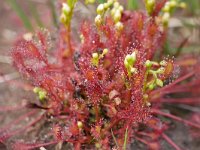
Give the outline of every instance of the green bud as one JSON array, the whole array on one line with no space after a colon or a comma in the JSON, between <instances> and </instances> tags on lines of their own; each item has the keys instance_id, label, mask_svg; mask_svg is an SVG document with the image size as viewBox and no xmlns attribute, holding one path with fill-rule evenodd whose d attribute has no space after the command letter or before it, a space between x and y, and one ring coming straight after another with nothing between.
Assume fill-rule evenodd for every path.
<instances>
[{"instance_id":1,"label":"green bud","mask_svg":"<svg viewBox=\"0 0 200 150\"><path fill-rule=\"evenodd\" d=\"M38 96L39 94L39 99L41 100L45 99L47 95L46 91L41 91L43 90L39 91Z\"/></svg>"},{"instance_id":2,"label":"green bud","mask_svg":"<svg viewBox=\"0 0 200 150\"><path fill-rule=\"evenodd\" d=\"M92 4L96 1L94 0L85 0L85 3L88 4Z\"/></svg>"},{"instance_id":3,"label":"green bud","mask_svg":"<svg viewBox=\"0 0 200 150\"><path fill-rule=\"evenodd\" d=\"M159 79L156 79L156 84L161 87L163 87L163 81Z\"/></svg>"},{"instance_id":4,"label":"green bud","mask_svg":"<svg viewBox=\"0 0 200 150\"><path fill-rule=\"evenodd\" d=\"M146 68L151 68L152 64L153 63L149 60L148 59L145 63Z\"/></svg>"},{"instance_id":5,"label":"green bud","mask_svg":"<svg viewBox=\"0 0 200 150\"><path fill-rule=\"evenodd\" d=\"M101 144L99 143L95 143L95 147L98 149L102 148L101 147Z\"/></svg>"},{"instance_id":6,"label":"green bud","mask_svg":"<svg viewBox=\"0 0 200 150\"><path fill-rule=\"evenodd\" d=\"M101 15L97 15L95 18L95 23L98 27L99 26L102 24L102 19Z\"/></svg>"},{"instance_id":7,"label":"green bud","mask_svg":"<svg viewBox=\"0 0 200 150\"><path fill-rule=\"evenodd\" d=\"M119 6L119 8L118 8L121 13L123 12L124 8L123 6Z\"/></svg>"},{"instance_id":8,"label":"green bud","mask_svg":"<svg viewBox=\"0 0 200 150\"><path fill-rule=\"evenodd\" d=\"M148 94L144 94L143 97L146 101L149 97Z\"/></svg>"},{"instance_id":9,"label":"green bud","mask_svg":"<svg viewBox=\"0 0 200 150\"><path fill-rule=\"evenodd\" d=\"M120 6L119 2L114 2L114 7L117 8Z\"/></svg>"},{"instance_id":10,"label":"green bud","mask_svg":"<svg viewBox=\"0 0 200 150\"><path fill-rule=\"evenodd\" d=\"M186 3L185 2L181 2L179 5L179 7L183 8L183 9L187 7Z\"/></svg>"},{"instance_id":11,"label":"green bud","mask_svg":"<svg viewBox=\"0 0 200 150\"><path fill-rule=\"evenodd\" d=\"M63 13L62 13L60 17L60 22L64 24L66 23L67 19L66 15Z\"/></svg>"},{"instance_id":12,"label":"green bud","mask_svg":"<svg viewBox=\"0 0 200 150\"><path fill-rule=\"evenodd\" d=\"M98 53L93 53L92 56L93 57L91 58L98 59Z\"/></svg>"},{"instance_id":13,"label":"green bud","mask_svg":"<svg viewBox=\"0 0 200 150\"><path fill-rule=\"evenodd\" d=\"M124 63L125 67L128 69L130 67L128 62L125 58Z\"/></svg>"},{"instance_id":14,"label":"green bud","mask_svg":"<svg viewBox=\"0 0 200 150\"><path fill-rule=\"evenodd\" d=\"M40 91L42 90L38 87L35 87L33 90L33 92L37 94L38 92L39 94L39 90Z\"/></svg>"},{"instance_id":15,"label":"green bud","mask_svg":"<svg viewBox=\"0 0 200 150\"><path fill-rule=\"evenodd\" d=\"M108 49L106 48L104 49L102 54L104 55L108 53Z\"/></svg>"},{"instance_id":16,"label":"green bud","mask_svg":"<svg viewBox=\"0 0 200 150\"><path fill-rule=\"evenodd\" d=\"M124 26L123 25L121 22L117 22L115 25L115 27L117 30L118 31L122 31Z\"/></svg>"},{"instance_id":17,"label":"green bud","mask_svg":"<svg viewBox=\"0 0 200 150\"><path fill-rule=\"evenodd\" d=\"M155 87L153 83L149 85L149 90L153 90Z\"/></svg>"},{"instance_id":18,"label":"green bud","mask_svg":"<svg viewBox=\"0 0 200 150\"><path fill-rule=\"evenodd\" d=\"M83 128L83 123L80 121L78 121L77 124L78 128L81 129Z\"/></svg>"},{"instance_id":19,"label":"green bud","mask_svg":"<svg viewBox=\"0 0 200 150\"><path fill-rule=\"evenodd\" d=\"M130 65L133 66L136 60L136 52L134 52L130 55L127 55L127 60Z\"/></svg>"},{"instance_id":20,"label":"green bud","mask_svg":"<svg viewBox=\"0 0 200 150\"><path fill-rule=\"evenodd\" d=\"M102 4L104 5L104 9L107 9L111 6L107 3Z\"/></svg>"},{"instance_id":21,"label":"green bud","mask_svg":"<svg viewBox=\"0 0 200 150\"><path fill-rule=\"evenodd\" d=\"M170 17L170 13L166 12L165 12L162 17L162 22L164 25L168 25L168 24Z\"/></svg>"},{"instance_id":22,"label":"green bud","mask_svg":"<svg viewBox=\"0 0 200 150\"><path fill-rule=\"evenodd\" d=\"M114 3L114 0L108 0L107 3L109 7Z\"/></svg>"},{"instance_id":23,"label":"green bud","mask_svg":"<svg viewBox=\"0 0 200 150\"><path fill-rule=\"evenodd\" d=\"M100 4L97 8L97 14L102 14L104 11L104 4Z\"/></svg>"},{"instance_id":24,"label":"green bud","mask_svg":"<svg viewBox=\"0 0 200 150\"><path fill-rule=\"evenodd\" d=\"M69 14L71 10L68 4L64 3L62 5L62 12L66 15L68 15Z\"/></svg>"},{"instance_id":25,"label":"green bud","mask_svg":"<svg viewBox=\"0 0 200 150\"><path fill-rule=\"evenodd\" d=\"M161 74L163 74L165 72L165 68L164 67L160 67L156 72L156 73Z\"/></svg>"},{"instance_id":26,"label":"green bud","mask_svg":"<svg viewBox=\"0 0 200 150\"><path fill-rule=\"evenodd\" d=\"M175 1L170 1L170 7L174 8L175 7L177 6L177 2Z\"/></svg>"},{"instance_id":27,"label":"green bud","mask_svg":"<svg viewBox=\"0 0 200 150\"><path fill-rule=\"evenodd\" d=\"M160 65L164 67L167 66L167 62L164 60L160 62Z\"/></svg>"},{"instance_id":28,"label":"green bud","mask_svg":"<svg viewBox=\"0 0 200 150\"><path fill-rule=\"evenodd\" d=\"M113 17L115 23L119 22L121 18L121 14L120 10L117 9L115 12L114 16Z\"/></svg>"},{"instance_id":29,"label":"green bud","mask_svg":"<svg viewBox=\"0 0 200 150\"><path fill-rule=\"evenodd\" d=\"M132 67L130 71L132 73L137 73L137 69Z\"/></svg>"},{"instance_id":30,"label":"green bud","mask_svg":"<svg viewBox=\"0 0 200 150\"><path fill-rule=\"evenodd\" d=\"M164 12L169 12L170 10L170 6L169 5L165 5L163 9Z\"/></svg>"}]
</instances>

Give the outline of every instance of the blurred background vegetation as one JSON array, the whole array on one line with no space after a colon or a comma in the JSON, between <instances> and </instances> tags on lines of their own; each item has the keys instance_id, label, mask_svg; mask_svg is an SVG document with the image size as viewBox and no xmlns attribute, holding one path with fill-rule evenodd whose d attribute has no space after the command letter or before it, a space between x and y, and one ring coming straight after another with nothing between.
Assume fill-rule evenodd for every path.
<instances>
[{"instance_id":1,"label":"blurred background vegetation","mask_svg":"<svg viewBox=\"0 0 200 150\"><path fill-rule=\"evenodd\" d=\"M21 35L27 32L37 31L40 28L45 28L49 29L51 33L55 32L59 24L58 18L59 14L59 5L55 3L58 0L1 0L0 11L1 18L0 27L0 62L5 63L10 63L8 55L9 55L9 50L13 43L19 35ZM178 9L170 21L169 28L169 35L164 47L166 54L177 56L183 53L200 53L200 0L182 0L187 3L187 8L184 10ZM75 34L78 34L78 29L80 21L80 18L85 19L92 19L95 15L95 6L106 1L104 0L96 0L95 5L84 5L85 0L79 0L79 1L75 10L73 26ZM144 5L142 0L120 0L128 10L144 9Z\"/></svg>"}]
</instances>

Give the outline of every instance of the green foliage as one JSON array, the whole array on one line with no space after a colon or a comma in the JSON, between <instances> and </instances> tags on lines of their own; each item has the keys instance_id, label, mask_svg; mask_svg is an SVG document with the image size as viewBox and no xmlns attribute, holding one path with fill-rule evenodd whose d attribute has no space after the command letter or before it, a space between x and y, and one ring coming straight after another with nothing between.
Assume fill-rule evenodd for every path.
<instances>
[{"instance_id":1,"label":"green foliage","mask_svg":"<svg viewBox=\"0 0 200 150\"><path fill-rule=\"evenodd\" d=\"M131 10L135 10L139 8L138 1L139 0L128 0L127 4L127 8Z\"/></svg>"},{"instance_id":2,"label":"green foliage","mask_svg":"<svg viewBox=\"0 0 200 150\"><path fill-rule=\"evenodd\" d=\"M10 5L14 11L15 11L22 21L25 27L29 30L33 30L33 27L30 20L29 19L29 18L25 13L21 7L19 5L16 0L7 0L7 1Z\"/></svg>"}]
</instances>

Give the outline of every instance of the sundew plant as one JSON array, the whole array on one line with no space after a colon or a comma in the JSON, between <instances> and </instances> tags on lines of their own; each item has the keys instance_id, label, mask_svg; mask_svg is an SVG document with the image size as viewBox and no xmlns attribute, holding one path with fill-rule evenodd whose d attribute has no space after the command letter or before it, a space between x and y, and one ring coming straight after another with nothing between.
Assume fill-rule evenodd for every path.
<instances>
[{"instance_id":1,"label":"sundew plant","mask_svg":"<svg viewBox=\"0 0 200 150\"><path fill-rule=\"evenodd\" d=\"M161 141L164 140L170 145L172 149L179 150L185 148L175 143L166 133L171 127L170 120L176 121L188 126L194 138L200 138L200 115L197 113L190 113L192 119L185 119L172 113L165 105L172 104L199 105L199 95L200 89L199 60L193 56L185 56L177 59L172 56L165 56L163 48L167 35L169 21L171 17L176 9L182 9L186 7L185 3L180 0L144 0L145 10L139 10L133 11L127 10L116 0L109 0L99 4L96 9L96 17L91 21L84 20L79 24L80 28L79 32L80 40L76 39L72 30L72 25L73 12L79 0L58 0L60 25L56 36L56 40L49 40L49 36L46 30L39 31L34 34L26 34L17 40L12 50L12 54L13 63L15 67L25 79L29 81L31 88L38 98L35 102L30 101L21 107L30 111L15 120L14 120L6 127L0 131L0 139L1 143L6 143L10 138L22 133L27 133L41 122L47 122L47 127L42 127L39 131L42 138L39 140L29 141L15 138L9 148L14 150L43 149L47 146L52 145L60 146L68 143L72 149L79 150L83 149L116 150L122 150L131 149L131 143L136 141L144 144L147 149L157 150L162 149ZM33 118L20 128L16 128L17 124L27 117ZM95 0L86 0L86 4L95 5ZM48 47L50 43L56 45L53 51ZM182 96L184 92L188 96Z\"/></svg>"}]
</instances>

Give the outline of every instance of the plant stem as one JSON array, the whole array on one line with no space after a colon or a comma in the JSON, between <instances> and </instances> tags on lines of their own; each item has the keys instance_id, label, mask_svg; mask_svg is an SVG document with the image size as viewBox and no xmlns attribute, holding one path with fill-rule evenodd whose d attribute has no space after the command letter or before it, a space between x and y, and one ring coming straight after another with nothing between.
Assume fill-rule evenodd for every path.
<instances>
[{"instance_id":1,"label":"plant stem","mask_svg":"<svg viewBox=\"0 0 200 150\"><path fill-rule=\"evenodd\" d=\"M182 149L178 147L167 135L163 133L162 136L167 142L177 150L181 150Z\"/></svg>"},{"instance_id":2,"label":"plant stem","mask_svg":"<svg viewBox=\"0 0 200 150\"><path fill-rule=\"evenodd\" d=\"M124 139L123 150L126 150L127 145L128 133L128 128L127 126Z\"/></svg>"},{"instance_id":3,"label":"plant stem","mask_svg":"<svg viewBox=\"0 0 200 150\"><path fill-rule=\"evenodd\" d=\"M163 112L157 109L152 109L152 113L164 116L175 120L181 122L185 124L193 127L198 128L200 129L200 125L189 121L183 119L179 117L175 116L174 115Z\"/></svg>"}]
</instances>

